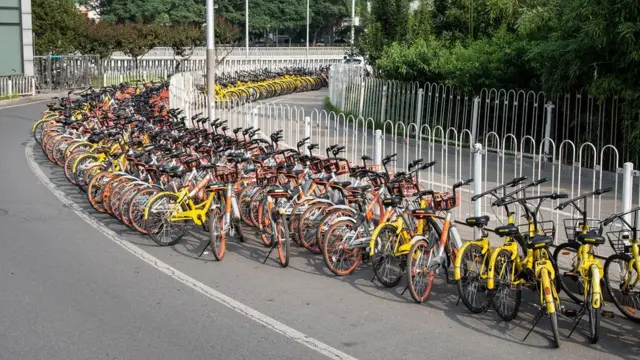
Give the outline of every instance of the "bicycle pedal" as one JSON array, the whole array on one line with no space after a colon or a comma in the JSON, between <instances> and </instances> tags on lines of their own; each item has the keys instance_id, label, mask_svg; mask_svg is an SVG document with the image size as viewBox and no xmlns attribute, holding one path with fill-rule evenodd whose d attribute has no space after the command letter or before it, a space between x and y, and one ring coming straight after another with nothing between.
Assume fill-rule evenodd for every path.
<instances>
[{"instance_id":1,"label":"bicycle pedal","mask_svg":"<svg viewBox=\"0 0 640 360\"><path fill-rule=\"evenodd\" d=\"M612 319L616 316L615 315L614 312L607 310L601 310L601 315L603 318Z\"/></svg>"},{"instance_id":2,"label":"bicycle pedal","mask_svg":"<svg viewBox=\"0 0 640 360\"><path fill-rule=\"evenodd\" d=\"M574 309L565 309L563 312L562 311L563 315L569 318L574 318L577 316L578 312Z\"/></svg>"},{"instance_id":3,"label":"bicycle pedal","mask_svg":"<svg viewBox=\"0 0 640 360\"><path fill-rule=\"evenodd\" d=\"M563 275L563 277L567 278L571 278L572 280L577 281L579 279L578 275L572 272L564 272Z\"/></svg>"}]
</instances>

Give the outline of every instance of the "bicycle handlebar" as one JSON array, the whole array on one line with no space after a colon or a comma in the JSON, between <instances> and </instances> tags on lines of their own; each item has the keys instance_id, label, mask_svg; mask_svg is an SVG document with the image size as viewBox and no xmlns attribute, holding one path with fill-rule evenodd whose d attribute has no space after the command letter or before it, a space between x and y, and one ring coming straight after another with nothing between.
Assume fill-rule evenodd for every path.
<instances>
[{"instance_id":1,"label":"bicycle handlebar","mask_svg":"<svg viewBox=\"0 0 640 360\"><path fill-rule=\"evenodd\" d=\"M527 179L528 178L523 176L523 177L514 178L514 179L504 184L498 186L492 189L486 191L480 194L479 194L472 196L471 201L475 201L487 195L510 186L516 186L523 181Z\"/></svg>"},{"instance_id":2,"label":"bicycle handlebar","mask_svg":"<svg viewBox=\"0 0 640 360\"><path fill-rule=\"evenodd\" d=\"M500 199L493 203L498 206L503 206L511 204L517 202L522 202L536 200L541 200L550 199L554 200L564 198L568 198L568 194L553 193L549 194L529 197L517 198L512 199L507 201Z\"/></svg>"},{"instance_id":3,"label":"bicycle handlebar","mask_svg":"<svg viewBox=\"0 0 640 360\"><path fill-rule=\"evenodd\" d=\"M583 194L579 196L575 197L560 204L554 209L558 210L562 210L568 206L569 205L575 202L583 199L587 197L595 195L599 196L605 193L612 191L613 189L609 187L610 188L598 189L597 189L591 192Z\"/></svg>"}]
</instances>

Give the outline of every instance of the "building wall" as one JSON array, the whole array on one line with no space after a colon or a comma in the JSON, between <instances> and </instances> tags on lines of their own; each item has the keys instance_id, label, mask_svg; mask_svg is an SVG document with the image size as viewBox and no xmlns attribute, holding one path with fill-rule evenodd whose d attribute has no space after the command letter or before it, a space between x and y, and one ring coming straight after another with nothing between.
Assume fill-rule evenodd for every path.
<instances>
[{"instance_id":1,"label":"building wall","mask_svg":"<svg viewBox=\"0 0 640 360\"><path fill-rule=\"evenodd\" d=\"M2 55L0 58L0 76L7 75L25 74L30 76L34 74L33 57L34 53L33 40L31 10L31 0L0 0L0 48Z\"/></svg>"}]
</instances>

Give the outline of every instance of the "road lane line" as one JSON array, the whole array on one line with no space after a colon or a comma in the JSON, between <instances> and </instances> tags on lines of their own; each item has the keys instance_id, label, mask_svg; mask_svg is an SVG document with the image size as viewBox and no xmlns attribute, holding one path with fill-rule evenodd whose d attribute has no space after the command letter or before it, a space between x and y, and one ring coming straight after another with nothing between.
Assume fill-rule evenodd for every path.
<instances>
[{"instance_id":1,"label":"road lane line","mask_svg":"<svg viewBox=\"0 0 640 360\"><path fill-rule=\"evenodd\" d=\"M272 330L305 346L331 359L340 360L358 360L349 355L322 342L300 332L214 289L183 273L160 260L135 245L124 239L104 225L96 218L82 210L79 205L69 198L48 179L35 160L33 153L35 141L31 140L25 148L25 156L32 171L45 186L65 205L75 212L79 217L108 238L151 266L217 302Z\"/></svg>"},{"instance_id":2,"label":"road lane line","mask_svg":"<svg viewBox=\"0 0 640 360\"><path fill-rule=\"evenodd\" d=\"M18 107L31 105L49 101L51 101L51 99L47 99L45 100L41 100L25 103L21 104L9 105L2 107L0 107L0 110L8 109Z\"/></svg>"}]
</instances>

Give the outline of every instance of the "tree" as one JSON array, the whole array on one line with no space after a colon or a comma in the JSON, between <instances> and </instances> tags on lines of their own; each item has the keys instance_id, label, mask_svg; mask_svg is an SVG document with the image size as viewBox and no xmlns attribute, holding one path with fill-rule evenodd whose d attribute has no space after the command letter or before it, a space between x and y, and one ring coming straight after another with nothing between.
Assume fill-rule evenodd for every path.
<instances>
[{"instance_id":1,"label":"tree","mask_svg":"<svg viewBox=\"0 0 640 360\"><path fill-rule=\"evenodd\" d=\"M201 23L204 19L204 2L196 0L79 0L78 2L99 13L106 21L121 24L129 22L135 22L149 24L159 23L166 24L168 20L172 24L190 24Z\"/></svg>"},{"instance_id":2,"label":"tree","mask_svg":"<svg viewBox=\"0 0 640 360\"><path fill-rule=\"evenodd\" d=\"M216 43L215 50L216 62L222 62L231 53L238 43L240 36L240 30L238 26L234 25L225 18L218 16L215 20L215 33Z\"/></svg>"},{"instance_id":3,"label":"tree","mask_svg":"<svg viewBox=\"0 0 640 360\"><path fill-rule=\"evenodd\" d=\"M178 72L183 60L188 59L193 53L196 47L204 45L204 30L201 26L193 25L175 25L167 28L167 36L166 34L164 45L170 46L173 50L174 56L174 60L176 60L176 66L173 72Z\"/></svg>"},{"instance_id":4,"label":"tree","mask_svg":"<svg viewBox=\"0 0 640 360\"><path fill-rule=\"evenodd\" d=\"M344 0L325 0L321 1L310 1L310 34L312 45L316 45L318 32L324 28L327 29L333 33L334 28L349 14L349 9Z\"/></svg>"},{"instance_id":5,"label":"tree","mask_svg":"<svg viewBox=\"0 0 640 360\"><path fill-rule=\"evenodd\" d=\"M84 20L83 16L76 8L73 0L32 0L32 10L33 32L35 40L35 50L37 54L46 54L50 53L59 54L65 54L73 52L76 47L78 35Z\"/></svg>"},{"instance_id":6,"label":"tree","mask_svg":"<svg viewBox=\"0 0 640 360\"><path fill-rule=\"evenodd\" d=\"M137 68L137 60L154 47L164 42L164 37L167 31L164 27L156 25L148 25L137 23L126 23L128 24L117 25L113 27L113 35L116 39L116 47L125 54L133 58Z\"/></svg>"},{"instance_id":7,"label":"tree","mask_svg":"<svg viewBox=\"0 0 640 360\"><path fill-rule=\"evenodd\" d=\"M83 22L80 33L84 35L78 37L77 49L81 54L90 55L97 55L101 59L106 59L110 57L112 53L116 51L116 46L117 44L114 32L114 26L108 23L100 21L96 22L92 20L87 20Z\"/></svg>"}]
</instances>

